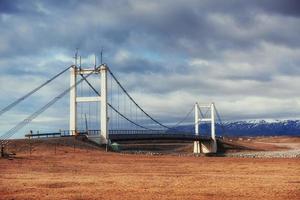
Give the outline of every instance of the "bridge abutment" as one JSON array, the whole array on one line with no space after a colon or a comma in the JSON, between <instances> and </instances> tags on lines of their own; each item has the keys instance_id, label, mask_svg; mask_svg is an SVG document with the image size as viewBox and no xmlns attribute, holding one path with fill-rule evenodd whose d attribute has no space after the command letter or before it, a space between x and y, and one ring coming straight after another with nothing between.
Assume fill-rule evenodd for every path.
<instances>
[{"instance_id":1,"label":"bridge abutment","mask_svg":"<svg viewBox=\"0 0 300 200\"><path fill-rule=\"evenodd\" d=\"M201 147L202 153L216 153L217 151L217 145L215 140L210 140L212 141L205 141L201 142Z\"/></svg>"}]
</instances>

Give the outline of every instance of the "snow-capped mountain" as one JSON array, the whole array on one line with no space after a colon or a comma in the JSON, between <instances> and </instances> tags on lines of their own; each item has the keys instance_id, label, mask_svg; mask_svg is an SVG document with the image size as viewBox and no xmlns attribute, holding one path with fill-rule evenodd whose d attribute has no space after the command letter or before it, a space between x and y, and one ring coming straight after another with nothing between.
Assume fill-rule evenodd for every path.
<instances>
[{"instance_id":1,"label":"snow-capped mountain","mask_svg":"<svg viewBox=\"0 0 300 200\"><path fill-rule=\"evenodd\" d=\"M228 122L223 124L225 130L225 134L230 135L251 135L255 136L260 135L299 135L300 137L300 120L282 120L284 121L276 120L269 121L263 120L252 120L248 121L244 121ZM220 125L221 124L216 125L219 127Z\"/></svg>"},{"instance_id":2,"label":"snow-capped mountain","mask_svg":"<svg viewBox=\"0 0 300 200\"><path fill-rule=\"evenodd\" d=\"M250 120L248 121L237 121L220 123L216 123L216 131L217 135L228 136L268 136L283 135L300 136L300 120ZM176 130L190 132L194 132L194 125L189 125L187 126L183 126L176 128ZM200 133L204 134L208 134L210 129L210 124L204 124L199 127L200 129Z\"/></svg>"}]
</instances>

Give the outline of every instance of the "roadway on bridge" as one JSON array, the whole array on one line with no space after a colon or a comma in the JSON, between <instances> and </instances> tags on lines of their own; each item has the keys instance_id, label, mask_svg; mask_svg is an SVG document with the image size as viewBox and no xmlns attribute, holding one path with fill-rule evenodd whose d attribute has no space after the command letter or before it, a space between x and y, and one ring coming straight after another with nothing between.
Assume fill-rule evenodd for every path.
<instances>
[{"instance_id":1,"label":"roadway on bridge","mask_svg":"<svg viewBox=\"0 0 300 200\"><path fill-rule=\"evenodd\" d=\"M154 134L139 134L141 133L134 134L130 134L120 133L118 134L109 134L109 139L114 142L115 141L125 141L144 140L173 140L192 141L208 141L212 140L212 138L208 136L200 136L198 135L188 134L182 133L184 134L177 133Z\"/></svg>"}]
</instances>

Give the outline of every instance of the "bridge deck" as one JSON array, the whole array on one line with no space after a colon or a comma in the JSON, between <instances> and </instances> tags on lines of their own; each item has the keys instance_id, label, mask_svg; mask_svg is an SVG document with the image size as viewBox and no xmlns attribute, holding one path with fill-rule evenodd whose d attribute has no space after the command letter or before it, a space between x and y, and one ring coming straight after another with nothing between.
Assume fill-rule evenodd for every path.
<instances>
[{"instance_id":1,"label":"bridge deck","mask_svg":"<svg viewBox=\"0 0 300 200\"><path fill-rule=\"evenodd\" d=\"M139 131L119 130L117 131L111 131L108 135L108 137L112 142L117 141L129 141L150 140L172 140L193 141L209 141L213 139L209 136L205 136L201 135L201 136L190 133L178 133L154 131ZM61 131L63 132L55 133L46 133L30 134L26 134L25 137L31 138L38 137L36 138L51 137L63 137L72 136L71 132L69 131ZM100 135L100 131L98 130L92 130L94 131L89 131L88 133L84 131L78 131L76 135Z\"/></svg>"},{"instance_id":2,"label":"bridge deck","mask_svg":"<svg viewBox=\"0 0 300 200\"><path fill-rule=\"evenodd\" d=\"M200 136L189 134L180 134L178 133L174 134L170 133L167 133L163 134L109 134L109 139L112 141L125 141L144 140L175 140L194 141L210 141L211 139L211 137L205 136Z\"/></svg>"},{"instance_id":3,"label":"bridge deck","mask_svg":"<svg viewBox=\"0 0 300 200\"><path fill-rule=\"evenodd\" d=\"M109 139L112 141L135 141L142 140L173 140L194 141L207 141L211 140L211 137L207 136L200 135L195 135L195 133L189 132L175 132L163 130L132 130L110 130L109 135Z\"/></svg>"}]
</instances>

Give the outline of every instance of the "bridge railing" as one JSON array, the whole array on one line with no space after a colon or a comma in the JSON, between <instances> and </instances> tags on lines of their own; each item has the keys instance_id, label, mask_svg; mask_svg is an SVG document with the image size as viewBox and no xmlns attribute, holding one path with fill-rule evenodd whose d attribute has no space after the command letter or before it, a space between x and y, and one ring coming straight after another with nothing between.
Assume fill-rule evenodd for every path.
<instances>
[{"instance_id":1,"label":"bridge railing","mask_svg":"<svg viewBox=\"0 0 300 200\"><path fill-rule=\"evenodd\" d=\"M30 138L28 139L33 138L43 138L56 137L60 137L61 135L62 134L58 132L56 133L39 133L35 134L31 133L29 134L25 134L25 137Z\"/></svg>"},{"instance_id":2,"label":"bridge railing","mask_svg":"<svg viewBox=\"0 0 300 200\"><path fill-rule=\"evenodd\" d=\"M164 134L167 132L164 130L129 130L125 129L123 130L109 130L109 134Z\"/></svg>"},{"instance_id":3,"label":"bridge railing","mask_svg":"<svg viewBox=\"0 0 300 200\"><path fill-rule=\"evenodd\" d=\"M99 130L75 130L77 131L73 130L60 130L60 133L62 137L64 137L72 135L86 135L84 134L92 135L96 135L100 134L101 131Z\"/></svg>"}]
</instances>

